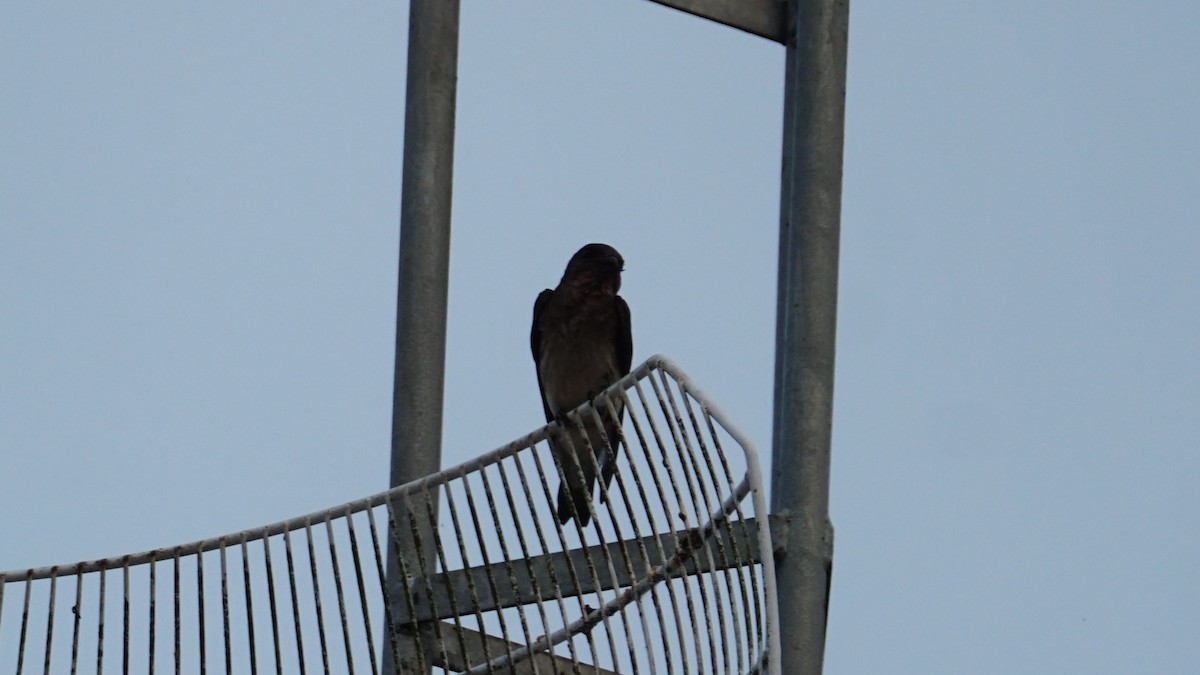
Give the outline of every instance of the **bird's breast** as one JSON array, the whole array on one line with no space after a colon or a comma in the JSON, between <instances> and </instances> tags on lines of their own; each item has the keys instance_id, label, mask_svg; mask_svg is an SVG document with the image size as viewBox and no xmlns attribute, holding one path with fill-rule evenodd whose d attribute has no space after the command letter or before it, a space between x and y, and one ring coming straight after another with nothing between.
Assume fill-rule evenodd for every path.
<instances>
[{"instance_id":1,"label":"bird's breast","mask_svg":"<svg viewBox=\"0 0 1200 675\"><path fill-rule=\"evenodd\" d=\"M588 330L560 330L544 336L540 364L541 382L548 406L555 415L577 407L619 379L615 346L611 338Z\"/></svg>"}]
</instances>

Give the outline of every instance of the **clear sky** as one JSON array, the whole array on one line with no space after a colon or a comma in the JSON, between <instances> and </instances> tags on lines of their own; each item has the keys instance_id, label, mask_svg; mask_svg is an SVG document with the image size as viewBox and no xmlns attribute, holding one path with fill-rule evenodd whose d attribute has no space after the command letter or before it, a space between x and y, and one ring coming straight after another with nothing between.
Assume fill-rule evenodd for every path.
<instances>
[{"instance_id":1,"label":"clear sky","mask_svg":"<svg viewBox=\"0 0 1200 675\"><path fill-rule=\"evenodd\" d=\"M1200 658L1200 131L1200 4L1192 2L906 3L854 0L851 19L832 503L837 538L827 673L1193 673ZM114 3L0 3L0 527L0 570L119 554L232 531L339 503L387 487L407 9L404 3ZM584 242L612 243L628 260L623 293L632 308L636 362L658 351L673 357L769 452L783 53L781 46L637 0L463 2L443 463L459 463L542 423L527 338L533 300Z\"/></svg>"}]
</instances>

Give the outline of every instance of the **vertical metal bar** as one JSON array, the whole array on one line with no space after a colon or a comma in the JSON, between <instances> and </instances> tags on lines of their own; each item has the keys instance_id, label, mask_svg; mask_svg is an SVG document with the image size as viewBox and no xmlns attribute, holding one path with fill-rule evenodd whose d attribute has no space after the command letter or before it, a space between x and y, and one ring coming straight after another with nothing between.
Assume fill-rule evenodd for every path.
<instances>
[{"instance_id":1,"label":"vertical metal bar","mask_svg":"<svg viewBox=\"0 0 1200 675\"><path fill-rule=\"evenodd\" d=\"M394 487L439 470L443 401L457 67L460 0L410 0L397 307L390 480ZM389 555L387 587L392 589L401 565ZM396 671L396 654L385 648L383 673ZM424 541L432 541L436 518L425 524Z\"/></svg>"},{"instance_id":2,"label":"vertical metal bar","mask_svg":"<svg viewBox=\"0 0 1200 675\"><path fill-rule=\"evenodd\" d=\"M271 554L271 538L264 535L261 540L264 556L264 567L271 619L272 637L277 675L282 675L283 671L282 661L283 657L280 638L278 607ZM297 643L297 654L303 659L303 646ZM301 664L301 674L303 675L303 664ZM288 533L285 529L285 542Z\"/></svg>"},{"instance_id":3,"label":"vertical metal bar","mask_svg":"<svg viewBox=\"0 0 1200 675\"><path fill-rule=\"evenodd\" d=\"M149 566L149 576L148 587L149 591L148 610L148 672L152 675L155 671L156 645L156 597L157 593L156 582L156 554L152 554Z\"/></svg>"},{"instance_id":4,"label":"vertical metal bar","mask_svg":"<svg viewBox=\"0 0 1200 675\"><path fill-rule=\"evenodd\" d=\"M129 592L130 580L128 555L123 559L122 568L123 582L122 615L123 636L122 639L122 673L129 673L130 645L130 599Z\"/></svg>"},{"instance_id":5,"label":"vertical metal bar","mask_svg":"<svg viewBox=\"0 0 1200 675\"><path fill-rule=\"evenodd\" d=\"M180 560L181 550L177 548L173 554L173 607L174 629L173 635L174 639L174 657L175 675L182 675L181 648L181 614L180 605L181 595L180 586L181 564Z\"/></svg>"},{"instance_id":6,"label":"vertical metal bar","mask_svg":"<svg viewBox=\"0 0 1200 675\"><path fill-rule=\"evenodd\" d=\"M30 614L30 599L32 588L32 572L26 575L22 618L19 638L16 671L17 675L20 675L22 671Z\"/></svg>"},{"instance_id":7,"label":"vertical metal bar","mask_svg":"<svg viewBox=\"0 0 1200 675\"><path fill-rule=\"evenodd\" d=\"M222 608L222 619L225 669L227 673L232 672L231 637L228 580L228 568L226 548L226 540L222 538L220 544L220 569L221 577L220 581Z\"/></svg>"},{"instance_id":8,"label":"vertical metal bar","mask_svg":"<svg viewBox=\"0 0 1200 675\"><path fill-rule=\"evenodd\" d=\"M107 587L106 580L106 576L107 568L101 568L99 573L100 579L100 586L98 604L97 651L97 666L96 671L97 675L102 675L103 670L105 614L105 599Z\"/></svg>"},{"instance_id":9,"label":"vertical metal bar","mask_svg":"<svg viewBox=\"0 0 1200 675\"><path fill-rule=\"evenodd\" d=\"M48 605L47 634L45 645L44 662L44 675L51 675L51 664L52 646L54 631L54 617L56 598L57 572L57 567L52 569L50 580L50 585Z\"/></svg>"},{"instance_id":10,"label":"vertical metal bar","mask_svg":"<svg viewBox=\"0 0 1200 675\"><path fill-rule=\"evenodd\" d=\"M240 543L245 602L247 629L247 639L250 661L250 675L257 675L257 643L255 637L252 589L249 554L246 536L243 532Z\"/></svg>"},{"instance_id":11,"label":"vertical metal bar","mask_svg":"<svg viewBox=\"0 0 1200 675\"><path fill-rule=\"evenodd\" d=\"M322 603L320 593L318 567L314 549L313 536L311 528L311 520L307 519L304 527L311 578L314 604L323 670L327 675L330 671L327 640L325 628ZM300 610L298 606L294 608L298 618Z\"/></svg>"},{"instance_id":12,"label":"vertical metal bar","mask_svg":"<svg viewBox=\"0 0 1200 675\"><path fill-rule=\"evenodd\" d=\"M355 574L356 588L360 602L366 642L371 669L371 673L375 675L379 673L373 636L373 631L361 560L359 544L353 524L354 516L348 507L343 517L349 537Z\"/></svg>"},{"instance_id":13,"label":"vertical metal bar","mask_svg":"<svg viewBox=\"0 0 1200 675\"><path fill-rule=\"evenodd\" d=\"M376 565L377 579L386 591L386 575L377 527L374 518L374 507L365 510L368 522ZM397 632L390 603L384 601L383 608L385 628L388 639L385 643L384 650L391 649L393 653L398 653ZM411 597L405 592L405 596L411 606ZM382 548L387 549L386 541Z\"/></svg>"},{"instance_id":14,"label":"vertical metal bar","mask_svg":"<svg viewBox=\"0 0 1200 675\"><path fill-rule=\"evenodd\" d=\"M283 534L287 565L291 603L293 614L294 640L300 675L305 675L306 671L299 599L297 590L294 557L289 532L285 530ZM274 630L276 650L276 660L278 672L282 673L282 658L279 645L278 631L277 626ZM272 589L272 609L273 627L275 619L273 581L268 584ZM270 543L264 539L264 547Z\"/></svg>"},{"instance_id":15,"label":"vertical metal bar","mask_svg":"<svg viewBox=\"0 0 1200 675\"><path fill-rule=\"evenodd\" d=\"M79 638L82 620L83 571L82 564L77 567L74 577L75 579L75 597L72 612L74 616L73 625L70 674L73 675L77 672L79 645Z\"/></svg>"},{"instance_id":16,"label":"vertical metal bar","mask_svg":"<svg viewBox=\"0 0 1200 675\"><path fill-rule=\"evenodd\" d=\"M326 514L324 520L333 578L334 579L346 658L347 672L354 673L352 653L352 646L349 623L345 603L344 591L336 548L335 537L331 521L330 515Z\"/></svg>"},{"instance_id":17,"label":"vertical metal bar","mask_svg":"<svg viewBox=\"0 0 1200 675\"><path fill-rule=\"evenodd\" d=\"M835 345L848 16L848 0L789 0L789 33L787 42L778 301L777 307L775 417L772 474L772 512L788 519L788 550L777 566L783 672L816 675L822 670L829 587L832 564L832 529L828 515L829 475Z\"/></svg>"},{"instance_id":18,"label":"vertical metal bar","mask_svg":"<svg viewBox=\"0 0 1200 675\"><path fill-rule=\"evenodd\" d=\"M196 552L197 596L198 644L197 646L199 659L200 675L207 675L206 652L206 624L204 590L203 559L203 550L198 548Z\"/></svg>"}]
</instances>

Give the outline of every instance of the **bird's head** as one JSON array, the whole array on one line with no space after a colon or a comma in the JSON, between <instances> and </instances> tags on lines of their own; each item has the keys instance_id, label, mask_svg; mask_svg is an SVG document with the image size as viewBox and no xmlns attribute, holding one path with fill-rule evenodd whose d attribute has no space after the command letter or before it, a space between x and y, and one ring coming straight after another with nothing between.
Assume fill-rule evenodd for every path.
<instances>
[{"instance_id":1,"label":"bird's head","mask_svg":"<svg viewBox=\"0 0 1200 675\"><path fill-rule=\"evenodd\" d=\"M620 275L624 268L624 259L617 250L605 244L592 243L586 245L574 254L567 266L562 279L562 283L586 289L598 289L615 294L619 291L621 282Z\"/></svg>"}]
</instances>

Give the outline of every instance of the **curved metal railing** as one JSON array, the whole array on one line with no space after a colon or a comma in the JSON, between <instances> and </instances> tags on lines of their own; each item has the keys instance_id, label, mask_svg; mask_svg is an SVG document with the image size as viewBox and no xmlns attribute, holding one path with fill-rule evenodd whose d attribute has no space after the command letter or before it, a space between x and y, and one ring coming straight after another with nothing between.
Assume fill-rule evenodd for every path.
<instances>
[{"instance_id":1,"label":"curved metal railing","mask_svg":"<svg viewBox=\"0 0 1200 675\"><path fill-rule=\"evenodd\" d=\"M656 355L567 419L574 425L626 408L619 439L601 439L624 446L614 481L591 499L592 525L563 527L553 515L552 497L567 468L555 461L548 442L571 443L555 423L486 454L395 489L286 521L173 547L96 560L0 573L0 672L350 673L417 672L524 673L778 673L778 648L772 551L758 458L752 445L671 361Z\"/></svg>"}]
</instances>

